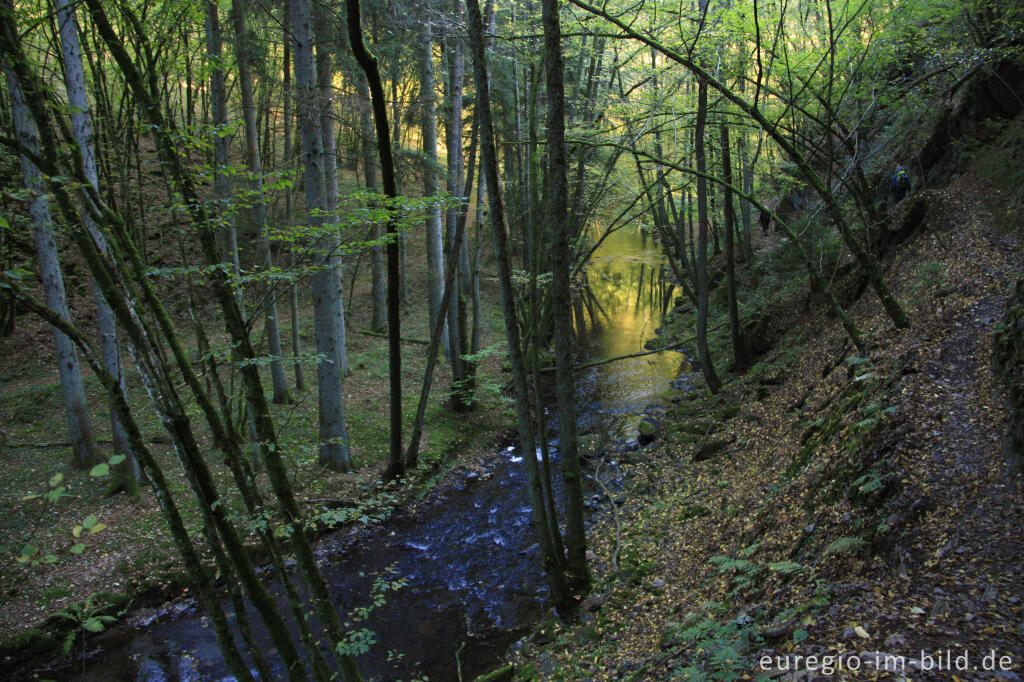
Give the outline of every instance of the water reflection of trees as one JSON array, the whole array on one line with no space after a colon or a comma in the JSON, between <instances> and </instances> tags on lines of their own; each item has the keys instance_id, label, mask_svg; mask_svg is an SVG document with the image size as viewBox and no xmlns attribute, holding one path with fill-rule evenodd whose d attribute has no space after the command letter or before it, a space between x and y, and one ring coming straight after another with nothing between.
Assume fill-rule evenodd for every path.
<instances>
[{"instance_id":1,"label":"water reflection of trees","mask_svg":"<svg viewBox=\"0 0 1024 682\"><path fill-rule=\"evenodd\" d=\"M581 283L574 300L574 325L578 339L583 343L595 342L605 331L613 330L638 344L653 335L653 326L659 324L674 293L674 285L662 279L662 269L644 261L621 258L595 261L582 275Z\"/></svg>"}]
</instances>

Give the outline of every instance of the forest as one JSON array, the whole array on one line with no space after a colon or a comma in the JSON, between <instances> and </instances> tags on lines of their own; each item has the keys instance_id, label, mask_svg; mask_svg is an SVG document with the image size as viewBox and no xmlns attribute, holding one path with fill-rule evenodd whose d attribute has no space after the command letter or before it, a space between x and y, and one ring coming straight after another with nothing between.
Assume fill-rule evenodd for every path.
<instances>
[{"instance_id":1,"label":"forest","mask_svg":"<svg viewBox=\"0 0 1024 682\"><path fill-rule=\"evenodd\" d=\"M1024 668L1024 5L1002 0L0 0L0 677L13 680L477 680L1021 680Z\"/></svg>"}]
</instances>

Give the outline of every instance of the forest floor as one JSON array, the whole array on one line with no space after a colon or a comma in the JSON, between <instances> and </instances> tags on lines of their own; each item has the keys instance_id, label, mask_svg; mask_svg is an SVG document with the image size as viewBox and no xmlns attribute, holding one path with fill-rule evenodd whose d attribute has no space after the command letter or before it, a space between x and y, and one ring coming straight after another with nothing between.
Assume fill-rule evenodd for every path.
<instances>
[{"instance_id":1,"label":"forest floor","mask_svg":"<svg viewBox=\"0 0 1024 682\"><path fill-rule=\"evenodd\" d=\"M70 448L66 441L61 393L54 365L49 327L24 314L12 336L0 341L0 587L0 657L25 649L41 652L60 648L41 628L60 611L73 612L93 596L91 607L111 614L177 597L189 582L149 487L135 503L122 496L104 497L104 483L70 467ZM306 390L295 394L296 404L273 406L280 441L298 497L312 518L329 508L337 514L339 505L360 512L353 515L375 522L411 496L421 495L454 465L489 450L514 422L501 391L500 353L483 353L478 379L479 410L457 415L444 406L451 373L445 362L438 363L425 422L419 469L410 486L391 488L378 484L388 449L387 339L362 333L370 328L369 266L363 258L361 274L346 310L350 370L345 386L348 429L356 471L335 475L316 464L316 374L313 362L305 363ZM190 529L199 536L200 518L162 427L134 371L128 367L129 398L172 487L185 502L182 512ZM409 249L409 293L401 330L404 338L427 339L426 266L416 249ZM426 359L425 344L403 343L403 411L407 433L414 417ZM85 367L83 371L94 425L102 447L109 448L109 423L99 383ZM496 299L492 280L483 279L483 348L503 342L500 311L490 305ZM72 306L87 310L92 301L73 261L68 264ZM56 504L24 497L47 492L51 476L62 475L66 493ZM316 349L311 310L301 310L302 341L307 352ZM37 558L50 554L56 561L22 564L15 560L27 543L39 548ZM71 531L92 514L102 531L77 539ZM218 484L231 489L229 472L218 460L212 466ZM200 418L195 419L204 445L214 451ZM281 313L281 330L290 328L286 298ZM87 545L82 555L70 554L70 546L80 541ZM191 327L183 316L179 328L191 340ZM294 375L288 366L289 381L294 394Z\"/></svg>"},{"instance_id":2,"label":"forest floor","mask_svg":"<svg viewBox=\"0 0 1024 682\"><path fill-rule=\"evenodd\" d=\"M925 226L885 261L885 275L911 316L912 329L898 333L868 288L849 312L872 343L861 358L820 301L797 295L771 312L781 340L742 378L729 374L722 395L711 398L702 390L679 393L655 443L635 453L610 452L625 477L626 502L595 525L589 535L596 585L576 626L548 622L514 650L511 659L519 679L794 679L1022 679L1024 665L1024 482L1002 453L1008 426L1005 400L992 370L991 334L1005 314L1007 299L1024 266L1021 243L997 223L986 201L993 189L970 173L942 191L929 191ZM779 236L758 255L769 258Z\"/></svg>"}]
</instances>

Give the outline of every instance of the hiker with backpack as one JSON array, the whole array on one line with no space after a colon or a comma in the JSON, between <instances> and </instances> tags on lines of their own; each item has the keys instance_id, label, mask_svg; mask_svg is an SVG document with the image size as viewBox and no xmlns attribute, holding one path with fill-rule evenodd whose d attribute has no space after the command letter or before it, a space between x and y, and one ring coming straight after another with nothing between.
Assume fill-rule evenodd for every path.
<instances>
[{"instance_id":1,"label":"hiker with backpack","mask_svg":"<svg viewBox=\"0 0 1024 682\"><path fill-rule=\"evenodd\" d=\"M764 236L768 236L771 224L772 219L770 213L764 210L761 210L758 219L760 225Z\"/></svg>"},{"instance_id":2,"label":"hiker with backpack","mask_svg":"<svg viewBox=\"0 0 1024 682\"><path fill-rule=\"evenodd\" d=\"M909 176L901 164L896 166L896 171L891 180L890 186L890 190L893 196L893 201L894 205L899 203L909 193L910 185Z\"/></svg>"}]
</instances>

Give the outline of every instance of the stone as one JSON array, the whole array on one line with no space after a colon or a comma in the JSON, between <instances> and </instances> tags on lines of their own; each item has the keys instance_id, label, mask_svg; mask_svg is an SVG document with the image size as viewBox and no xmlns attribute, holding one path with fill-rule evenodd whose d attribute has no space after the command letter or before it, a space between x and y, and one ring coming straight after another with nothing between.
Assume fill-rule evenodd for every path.
<instances>
[{"instance_id":1,"label":"stone","mask_svg":"<svg viewBox=\"0 0 1024 682\"><path fill-rule=\"evenodd\" d=\"M649 444L656 440L658 435L658 429L657 425L645 419L640 421L638 425L638 430L637 443L641 446Z\"/></svg>"},{"instance_id":2,"label":"stone","mask_svg":"<svg viewBox=\"0 0 1024 682\"><path fill-rule=\"evenodd\" d=\"M893 650L899 650L905 648L907 644L906 636L900 633L895 633L888 636L884 641L883 645L886 649Z\"/></svg>"},{"instance_id":3,"label":"stone","mask_svg":"<svg viewBox=\"0 0 1024 682\"><path fill-rule=\"evenodd\" d=\"M729 442L725 440L713 440L702 445L693 456L693 462L699 462L709 460L723 451Z\"/></svg>"},{"instance_id":4,"label":"stone","mask_svg":"<svg viewBox=\"0 0 1024 682\"><path fill-rule=\"evenodd\" d=\"M583 611L588 612L594 612L601 608L606 603L606 596L600 593L596 593L590 595L582 601L580 606Z\"/></svg>"}]
</instances>

